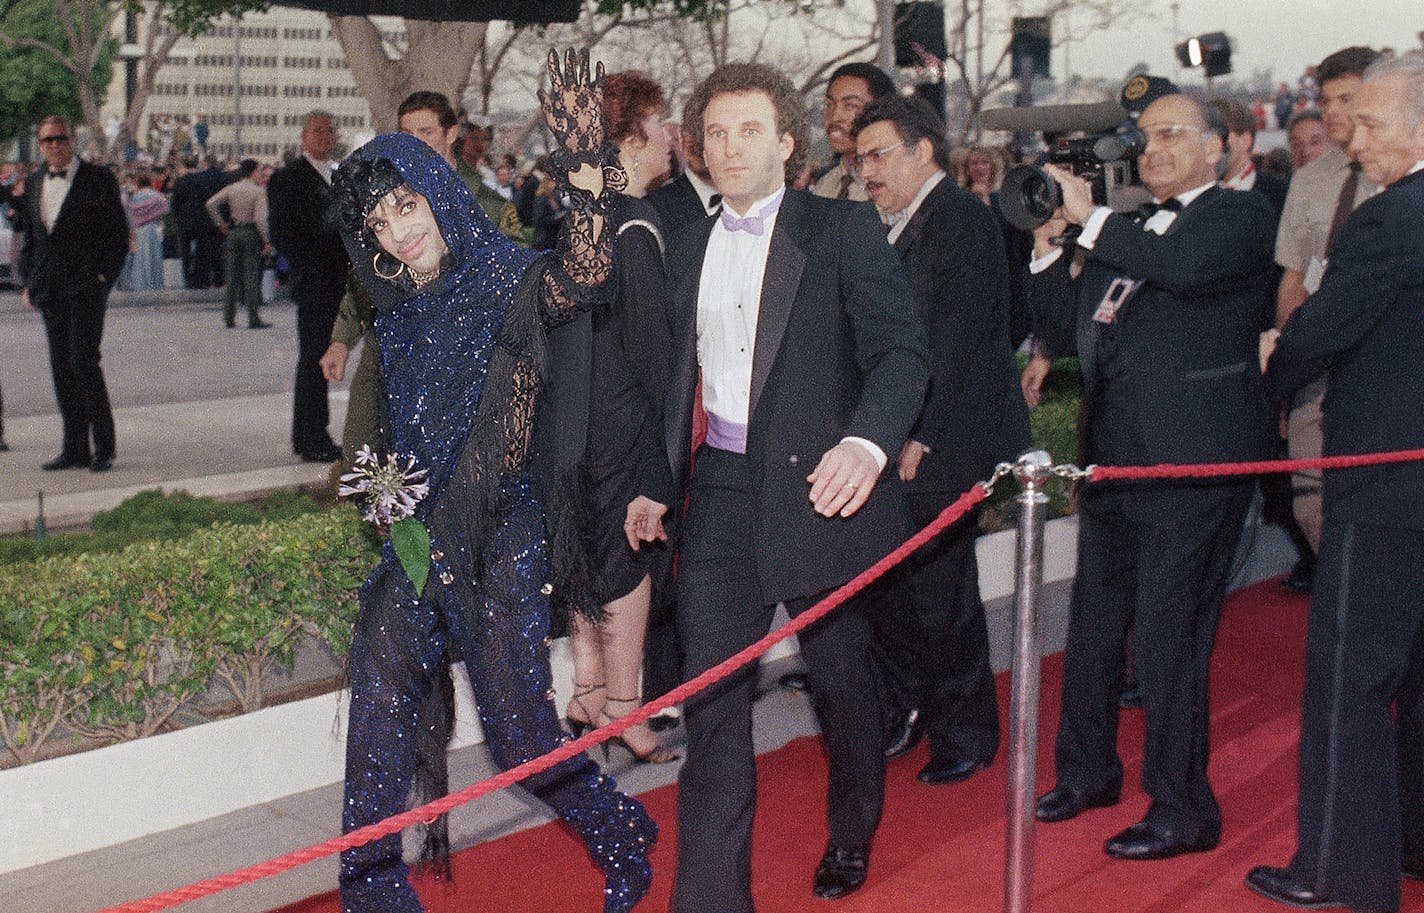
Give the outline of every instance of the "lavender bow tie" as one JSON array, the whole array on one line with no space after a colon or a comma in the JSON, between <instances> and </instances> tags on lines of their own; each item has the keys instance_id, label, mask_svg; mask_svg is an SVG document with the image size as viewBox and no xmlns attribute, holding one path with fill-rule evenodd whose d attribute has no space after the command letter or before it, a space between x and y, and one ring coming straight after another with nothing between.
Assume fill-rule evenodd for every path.
<instances>
[{"instance_id":1,"label":"lavender bow tie","mask_svg":"<svg viewBox=\"0 0 1424 913\"><path fill-rule=\"evenodd\" d=\"M741 231L757 236L761 236L765 232L764 215L760 214L739 218L732 215L724 206L720 214L721 223L726 230L734 232Z\"/></svg>"}]
</instances>

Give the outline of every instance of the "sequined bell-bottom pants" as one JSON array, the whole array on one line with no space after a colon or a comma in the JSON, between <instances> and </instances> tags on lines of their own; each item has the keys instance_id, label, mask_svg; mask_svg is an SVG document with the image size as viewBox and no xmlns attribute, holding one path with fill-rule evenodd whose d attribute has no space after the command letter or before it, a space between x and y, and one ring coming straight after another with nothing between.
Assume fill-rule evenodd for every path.
<instances>
[{"instance_id":1,"label":"sequined bell-bottom pants","mask_svg":"<svg viewBox=\"0 0 1424 913\"><path fill-rule=\"evenodd\" d=\"M480 562L482 582L476 607L441 604L440 568L433 570L423 600L408 600L394 608L363 603L351 655L351 701L342 832L348 832L405 810L416 765L417 714L445 650L454 642L465 660L487 743L496 763L505 770L554 749L564 739L551 695L547 637L550 620L549 599L541 590L545 576L542 514L523 475L506 481L504 507ZM522 783L582 836L592 857L606 876L605 911L629 910L645 892L651 874L646 858L658 830L639 802L624 794L590 759L580 754ZM422 908L410 884L399 833L341 854L340 882L343 913L419 913ZM450 572L461 573L461 561L449 561Z\"/></svg>"}]
</instances>

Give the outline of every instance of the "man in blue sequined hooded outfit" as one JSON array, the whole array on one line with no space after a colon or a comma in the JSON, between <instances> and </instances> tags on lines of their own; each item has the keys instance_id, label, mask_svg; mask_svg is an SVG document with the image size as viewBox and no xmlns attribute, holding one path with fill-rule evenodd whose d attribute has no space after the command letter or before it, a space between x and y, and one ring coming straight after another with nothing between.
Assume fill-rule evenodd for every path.
<instances>
[{"instance_id":1,"label":"man in blue sequined hooded outfit","mask_svg":"<svg viewBox=\"0 0 1424 913\"><path fill-rule=\"evenodd\" d=\"M548 255L515 247L490 222L454 171L420 140L401 134L378 136L344 162L335 182L342 230L358 276L375 301L392 452L428 471L430 490L414 513L431 535L430 574L419 596L389 543L365 586L350 659L351 699L343 830L348 833L446 791L445 752L453 717L448 651L456 644L467 667L489 748L500 767L509 768L555 749L564 738L553 702L548 654L550 591L544 512L529 483L530 433L542 366L544 330L577 311L608 272L608 240L603 217L605 189L618 186L599 120L601 77L589 78L587 56L570 53L563 72L552 52L545 114L562 148L555 156L572 177L568 191L583 203L558 249ZM579 833L606 877L605 911L628 911L644 894L652 877L647 858L658 829L638 802L627 796L585 756L577 756L523 782ZM340 878L343 913L416 913L422 908L409 883L398 834L343 853ZM427 202L446 252L433 270L422 272L396 256L374 212L417 197ZM440 860L445 850L443 825L428 833L427 851Z\"/></svg>"}]
</instances>

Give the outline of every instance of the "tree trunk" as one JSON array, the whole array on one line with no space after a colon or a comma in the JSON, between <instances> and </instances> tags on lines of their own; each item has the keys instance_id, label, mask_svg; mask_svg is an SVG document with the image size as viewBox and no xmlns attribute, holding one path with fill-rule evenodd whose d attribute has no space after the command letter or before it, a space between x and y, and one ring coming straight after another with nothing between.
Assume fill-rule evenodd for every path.
<instances>
[{"instance_id":1,"label":"tree trunk","mask_svg":"<svg viewBox=\"0 0 1424 913\"><path fill-rule=\"evenodd\" d=\"M112 147L108 151L108 159L113 162L118 162L129 143L141 136L140 125L146 111L147 100L152 93L157 74L166 63L170 53L181 37L175 29L165 30L163 37L159 37L162 24L163 4L157 4L152 8L145 31L144 57L139 61L139 79ZM99 130L102 134L102 127L95 126Z\"/></svg>"},{"instance_id":2,"label":"tree trunk","mask_svg":"<svg viewBox=\"0 0 1424 913\"><path fill-rule=\"evenodd\" d=\"M335 34L343 49L358 91L370 106L372 127L379 133L396 129L396 111L401 101L413 91L425 90L443 93L458 108L487 29L487 23L436 22L405 20L408 42L405 55L393 58L386 51L379 31L369 18L362 16L328 16Z\"/></svg>"}]
</instances>

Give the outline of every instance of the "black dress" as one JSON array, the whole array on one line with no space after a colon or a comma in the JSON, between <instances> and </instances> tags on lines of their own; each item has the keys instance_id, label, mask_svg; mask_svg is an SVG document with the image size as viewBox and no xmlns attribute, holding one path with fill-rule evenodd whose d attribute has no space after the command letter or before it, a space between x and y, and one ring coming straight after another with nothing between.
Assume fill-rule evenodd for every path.
<instances>
[{"instance_id":1,"label":"black dress","mask_svg":"<svg viewBox=\"0 0 1424 913\"><path fill-rule=\"evenodd\" d=\"M590 312L549 334L551 372L535 426L535 448L543 451L537 482L543 500L551 506L549 521L556 578L565 579L564 598L578 601L557 606L561 611L586 610L585 599L598 607L628 594L650 573L659 592L669 562L665 548L644 546L638 553L629 548L624 531L627 505L640 494L671 507L673 484L663 442L660 405L669 380L671 349L668 291L656 210L644 200L616 194L610 202L609 220L615 233L612 273Z\"/></svg>"}]
</instances>

